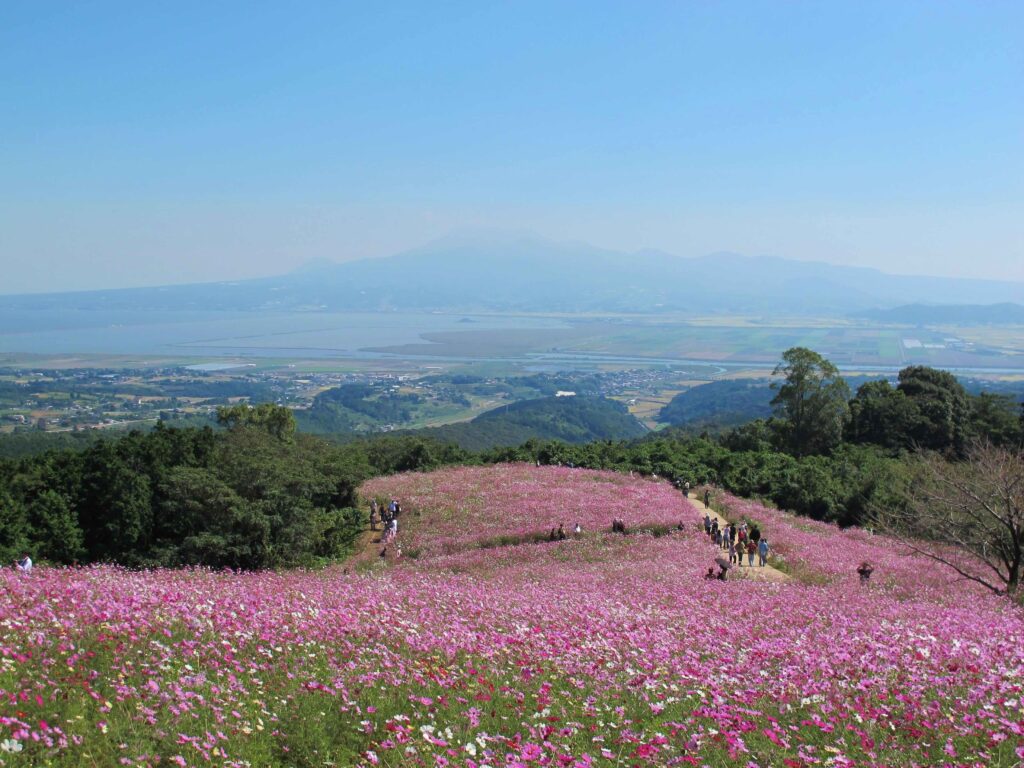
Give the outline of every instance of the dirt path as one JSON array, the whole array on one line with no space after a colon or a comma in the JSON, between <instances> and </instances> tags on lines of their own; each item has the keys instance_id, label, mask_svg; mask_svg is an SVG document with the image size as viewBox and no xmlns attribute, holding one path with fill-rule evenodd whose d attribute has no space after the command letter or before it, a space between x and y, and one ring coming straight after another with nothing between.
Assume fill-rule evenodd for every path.
<instances>
[{"instance_id":1,"label":"dirt path","mask_svg":"<svg viewBox=\"0 0 1024 768\"><path fill-rule=\"evenodd\" d=\"M382 539L383 531L379 521L376 530L364 530L353 545L352 551L344 561L345 568L362 572L367 569L378 567L383 567L385 560L380 557L380 553L384 546ZM397 548L394 542L387 546L387 553L386 560L389 564L395 562Z\"/></svg>"},{"instance_id":2,"label":"dirt path","mask_svg":"<svg viewBox=\"0 0 1024 768\"><path fill-rule=\"evenodd\" d=\"M729 573L729 578L746 578L770 581L789 581L790 577L770 564L772 556L769 551L769 564L763 567L758 566L759 559L755 556L755 567L748 567L745 555L743 559L743 565L732 568ZM688 500L699 512L702 520L705 513L710 514L712 519L717 519L721 528L731 522L712 508L706 506L703 501L695 496L689 496ZM728 555L723 549L723 554Z\"/></svg>"}]
</instances>

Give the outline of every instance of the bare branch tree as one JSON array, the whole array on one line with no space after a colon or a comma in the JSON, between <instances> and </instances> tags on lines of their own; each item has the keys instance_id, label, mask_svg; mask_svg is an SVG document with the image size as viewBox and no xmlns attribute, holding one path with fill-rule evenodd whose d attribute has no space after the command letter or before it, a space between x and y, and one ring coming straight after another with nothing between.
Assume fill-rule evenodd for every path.
<instances>
[{"instance_id":1,"label":"bare branch tree","mask_svg":"<svg viewBox=\"0 0 1024 768\"><path fill-rule=\"evenodd\" d=\"M874 510L874 517L879 528L898 538L912 550L947 566L965 579L976 582L1000 594L1017 595L1024 566L1024 454L977 442L970 449L965 461L949 462L936 455L922 455L912 470L902 504Z\"/></svg>"}]
</instances>

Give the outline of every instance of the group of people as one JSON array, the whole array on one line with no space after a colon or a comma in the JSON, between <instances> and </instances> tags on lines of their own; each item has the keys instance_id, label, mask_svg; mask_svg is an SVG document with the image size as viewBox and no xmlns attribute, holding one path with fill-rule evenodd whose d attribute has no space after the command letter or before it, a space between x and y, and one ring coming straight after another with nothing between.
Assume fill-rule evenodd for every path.
<instances>
[{"instance_id":1,"label":"group of people","mask_svg":"<svg viewBox=\"0 0 1024 768\"><path fill-rule=\"evenodd\" d=\"M747 556L749 567L753 567L755 554L758 558L758 565L762 567L766 566L770 547L767 539L763 537L758 525L727 523L724 527L720 527L717 518L712 518L710 513L706 513L703 520L704 532L711 537L720 548L728 552L729 556L729 563L743 565L743 555Z\"/></svg>"},{"instance_id":2,"label":"group of people","mask_svg":"<svg viewBox=\"0 0 1024 768\"><path fill-rule=\"evenodd\" d=\"M558 527L551 529L548 538L549 541L559 541L567 539L567 535L564 528L564 523L560 523ZM574 527L573 532L574 537L579 537L582 533L582 528L581 524L577 522Z\"/></svg>"},{"instance_id":3,"label":"group of people","mask_svg":"<svg viewBox=\"0 0 1024 768\"><path fill-rule=\"evenodd\" d=\"M398 518L401 512L401 505L396 499L392 499L388 505L378 505L377 499L372 499L370 507L370 529L375 531L379 517L383 529L382 541L386 541L390 538L397 536L398 526Z\"/></svg>"},{"instance_id":4,"label":"group of people","mask_svg":"<svg viewBox=\"0 0 1024 768\"><path fill-rule=\"evenodd\" d=\"M370 506L370 530L376 530L378 517L382 525L382 534L380 540L384 545L379 555L381 561L386 561L388 552L388 545L396 540L398 535L398 519L401 512L401 506L399 500L393 499L387 504L378 504L377 499L372 499ZM396 557L401 555L401 546L396 544Z\"/></svg>"}]
</instances>

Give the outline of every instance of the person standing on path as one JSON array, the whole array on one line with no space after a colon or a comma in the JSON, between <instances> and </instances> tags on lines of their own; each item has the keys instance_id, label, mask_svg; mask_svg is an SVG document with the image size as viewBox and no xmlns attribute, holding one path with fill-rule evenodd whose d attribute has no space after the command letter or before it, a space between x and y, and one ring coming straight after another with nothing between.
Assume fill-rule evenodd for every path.
<instances>
[{"instance_id":1,"label":"person standing on path","mask_svg":"<svg viewBox=\"0 0 1024 768\"><path fill-rule=\"evenodd\" d=\"M757 551L757 546L752 540L747 543L748 563L749 567L754 567L754 558Z\"/></svg>"},{"instance_id":2,"label":"person standing on path","mask_svg":"<svg viewBox=\"0 0 1024 768\"><path fill-rule=\"evenodd\" d=\"M704 505L709 508L710 508L710 493L709 489L706 489L704 495Z\"/></svg>"},{"instance_id":3,"label":"person standing on path","mask_svg":"<svg viewBox=\"0 0 1024 768\"><path fill-rule=\"evenodd\" d=\"M684 493L686 498L689 498L690 489L690 485L689 481L686 481L684 485Z\"/></svg>"},{"instance_id":4,"label":"person standing on path","mask_svg":"<svg viewBox=\"0 0 1024 768\"><path fill-rule=\"evenodd\" d=\"M759 543L758 547L759 561L760 566L763 567L766 565L769 549L768 543L766 539L762 538Z\"/></svg>"},{"instance_id":5,"label":"person standing on path","mask_svg":"<svg viewBox=\"0 0 1024 768\"><path fill-rule=\"evenodd\" d=\"M706 534L709 535L711 534L711 527L712 523L710 515L706 513L703 520L704 528Z\"/></svg>"}]
</instances>

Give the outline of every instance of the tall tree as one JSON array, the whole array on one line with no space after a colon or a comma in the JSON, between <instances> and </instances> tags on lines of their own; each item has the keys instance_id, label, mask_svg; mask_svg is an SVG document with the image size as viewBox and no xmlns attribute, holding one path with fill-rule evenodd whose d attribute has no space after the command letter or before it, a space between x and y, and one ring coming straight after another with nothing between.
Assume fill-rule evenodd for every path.
<instances>
[{"instance_id":1,"label":"tall tree","mask_svg":"<svg viewBox=\"0 0 1024 768\"><path fill-rule=\"evenodd\" d=\"M788 451L797 457L813 454L828 453L840 443L848 411L849 386L841 377L836 366L816 352L802 347L794 347L784 353L782 362L773 371L773 377L783 377L782 381L775 380L771 385L777 392L771 403L779 420L782 440Z\"/></svg>"},{"instance_id":2,"label":"tall tree","mask_svg":"<svg viewBox=\"0 0 1024 768\"><path fill-rule=\"evenodd\" d=\"M980 584L995 592L1018 596L1024 567L1024 456L1018 451L995 447L988 443L978 443L968 449L966 461L950 462L935 453L920 456L906 486L902 504L887 504L873 509L879 527L902 540L910 549L945 565L963 578Z\"/></svg>"},{"instance_id":3,"label":"tall tree","mask_svg":"<svg viewBox=\"0 0 1024 768\"><path fill-rule=\"evenodd\" d=\"M914 404L914 422L910 426L909 437L916 447L950 452L962 456L966 449L969 431L970 407L967 392L951 373L924 366L910 366L900 371L898 389Z\"/></svg>"}]
</instances>

